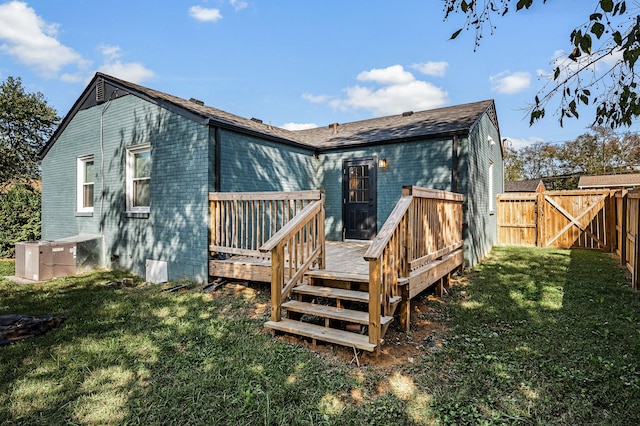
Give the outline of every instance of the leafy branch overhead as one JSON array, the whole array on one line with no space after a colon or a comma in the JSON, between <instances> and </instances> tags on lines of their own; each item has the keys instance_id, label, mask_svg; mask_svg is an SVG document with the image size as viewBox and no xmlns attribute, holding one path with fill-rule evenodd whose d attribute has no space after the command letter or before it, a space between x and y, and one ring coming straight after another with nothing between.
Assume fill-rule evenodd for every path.
<instances>
[{"instance_id":1,"label":"leafy branch overhead","mask_svg":"<svg viewBox=\"0 0 640 426\"><path fill-rule=\"evenodd\" d=\"M635 67L640 54L640 16L637 3L620 0L593 0L593 12L584 18L584 22L576 26L569 36L564 56L553 58L553 72L546 76L547 81L529 108L531 124L544 117L550 100L560 97L556 112L561 126L565 118L578 118L581 108L591 104L596 106L595 124L612 127L629 126L640 116L640 99L637 93L637 77ZM475 49L479 47L487 27L491 34L496 30L495 19L512 11L527 10L533 6L535 0L445 0L445 20L457 13L462 13L466 20L465 25L454 32L451 39L458 37L463 30L475 30ZM545 4L548 0L538 0L538 4Z\"/></svg>"}]
</instances>

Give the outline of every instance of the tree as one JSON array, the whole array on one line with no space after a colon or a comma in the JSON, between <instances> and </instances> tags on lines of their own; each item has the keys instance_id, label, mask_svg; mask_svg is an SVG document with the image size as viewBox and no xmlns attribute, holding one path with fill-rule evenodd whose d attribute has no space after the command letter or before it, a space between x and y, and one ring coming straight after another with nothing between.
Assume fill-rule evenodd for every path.
<instances>
[{"instance_id":1,"label":"tree","mask_svg":"<svg viewBox=\"0 0 640 426\"><path fill-rule=\"evenodd\" d=\"M578 118L580 108L590 104L597 105L594 123L612 128L630 125L640 114L640 98L637 93L635 66L640 54L640 15L627 8L627 0L594 0L593 12L569 34L570 53L557 60L548 84L539 92L530 108L530 125L544 117L550 100L557 96L561 97L558 108L560 126L565 118ZM465 25L453 33L451 39L456 38L463 29L474 29L477 48L487 26L494 32L494 19L511 12L529 9L535 0L445 0L445 20L457 12L462 12L466 17ZM537 0L545 4L548 0Z\"/></svg>"},{"instance_id":2,"label":"tree","mask_svg":"<svg viewBox=\"0 0 640 426\"><path fill-rule=\"evenodd\" d=\"M22 182L14 181L13 183L0 186L0 258L9 257L13 257L15 250L15 246L16 242L35 240L39 239L41 234L41 217L40 213L41 203L41 195L39 189L31 185L31 182Z\"/></svg>"},{"instance_id":3,"label":"tree","mask_svg":"<svg viewBox=\"0 0 640 426\"><path fill-rule=\"evenodd\" d=\"M516 149L510 146L505 145L504 154L504 181L515 181L522 180L524 175L524 163L521 157Z\"/></svg>"},{"instance_id":4,"label":"tree","mask_svg":"<svg viewBox=\"0 0 640 426\"><path fill-rule=\"evenodd\" d=\"M51 136L59 119L55 110L49 106L41 93L26 93L19 78L8 77L6 81L0 83L0 184L13 180L22 180L39 177L39 161L37 155Z\"/></svg>"},{"instance_id":5,"label":"tree","mask_svg":"<svg viewBox=\"0 0 640 426\"><path fill-rule=\"evenodd\" d=\"M556 145L543 142L539 142L516 150L511 148L505 149L505 180L533 179L544 179L547 189L576 189L579 175L618 174L636 172L640 172L640 135L633 133L616 134L611 129L600 126L593 126L589 132L579 136L575 140Z\"/></svg>"}]
</instances>

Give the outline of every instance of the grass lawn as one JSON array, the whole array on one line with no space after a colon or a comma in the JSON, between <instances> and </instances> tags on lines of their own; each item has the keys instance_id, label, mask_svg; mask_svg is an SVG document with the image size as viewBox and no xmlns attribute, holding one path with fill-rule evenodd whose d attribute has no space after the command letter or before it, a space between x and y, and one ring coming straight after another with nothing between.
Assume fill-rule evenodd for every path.
<instances>
[{"instance_id":1,"label":"grass lawn","mask_svg":"<svg viewBox=\"0 0 640 426\"><path fill-rule=\"evenodd\" d=\"M395 346L391 337L381 358L397 355L395 364L383 363L363 356L361 366L349 362L344 351L322 346L316 353L289 339L273 338L261 329L268 316L268 291L231 285L210 295L195 288L181 293L164 293L156 286L117 289L103 285L126 275L104 272L24 286L0 279L0 314L66 315L63 325L45 335L0 348L0 424L209 424L213 425L296 424L567 424L640 424L640 294L634 293L614 258L598 252L497 247L488 260L457 281L443 301L421 297L415 323L432 323L436 331L423 337L416 328L403 340L410 348ZM0 260L0 274L13 274L13 263Z\"/></svg>"}]
</instances>

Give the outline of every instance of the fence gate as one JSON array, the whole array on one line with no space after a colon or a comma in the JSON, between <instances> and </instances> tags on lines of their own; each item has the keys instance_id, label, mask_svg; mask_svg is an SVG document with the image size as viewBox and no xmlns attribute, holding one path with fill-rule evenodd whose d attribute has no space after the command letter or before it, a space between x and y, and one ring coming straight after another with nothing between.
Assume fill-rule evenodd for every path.
<instances>
[{"instance_id":1,"label":"fence gate","mask_svg":"<svg viewBox=\"0 0 640 426\"><path fill-rule=\"evenodd\" d=\"M535 194L517 193L498 195L497 211L498 215L498 243L506 245L529 245L541 247L576 248L585 248L611 251L615 244L615 206L610 191L553 191Z\"/></svg>"}]
</instances>

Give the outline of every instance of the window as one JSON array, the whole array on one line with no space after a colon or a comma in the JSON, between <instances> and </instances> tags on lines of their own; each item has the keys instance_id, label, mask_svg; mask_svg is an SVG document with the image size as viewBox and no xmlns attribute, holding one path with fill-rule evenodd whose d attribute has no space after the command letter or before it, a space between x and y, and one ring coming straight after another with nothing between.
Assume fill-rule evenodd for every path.
<instances>
[{"instance_id":1,"label":"window","mask_svg":"<svg viewBox=\"0 0 640 426\"><path fill-rule=\"evenodd\" d=\"M489 207L489 212L493 212L495 207L493 177L493 171L494 165L493 161L489 161L488 178L488 185Z\"/></svg>"},{"instance_id":2,"label":"window","mask_svg":"<svg viewBox=\"0 0 640 426\"><path fill-rule=\"evenodd\" d=\"M89 156L85 156L77 158L77 212L93 212L94 204L94 159L93 154Z\"/></svg>"},{"instance_id":3,"label":"window","mask_svg":"<svg viewBox=\"0 0 640 426\"><path fill-rule=\"evenodd\" d=\"M348 166L349 182L349 203L369 203L369 166L367 165Z\"/></svg>"},{"instance_id":4,"label":"window","mask_svg":"<svg viewBox=\"0 0 640 426\"><path fill-rule=\"evenodd\" d=\"M134 212L148 213L150 205L150 179L151 167L150 144L145 144L127 148L126 169L126 184L127 206L127 211Z\"/></svg>"}]
</instances>

